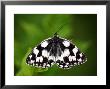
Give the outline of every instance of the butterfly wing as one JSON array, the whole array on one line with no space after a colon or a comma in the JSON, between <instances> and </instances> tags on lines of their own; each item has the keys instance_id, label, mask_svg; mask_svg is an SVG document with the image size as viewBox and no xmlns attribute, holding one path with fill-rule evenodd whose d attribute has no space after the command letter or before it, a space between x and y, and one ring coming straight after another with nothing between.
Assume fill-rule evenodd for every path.
<instances>
[{"instance_id":1,"label":"butterfly wing","mask_svg":"<svg viewBox=\"0 0 110 89\"><path fill-rule=\"evenodd\" d=\"M57 56L56 61L57 65L61 68L67 69L71 68L71 66L79 65L84 63L88 60L87 59L84 54L85 53L80 52L80 50L74 45L76 44L74 44L68 40L66 39L60 38L59 44L59 48L61 52L61 56Z\"/></svg>"},{"instance_id":2,"label":"butterfly wing","mask_svg":"<svg viewBox=\"0 0 110 89\"><path fill-rule=\"evenodd\" d=\"M38 45L39 46L34 47L32 51L28 56L26 60L26 62L29 66L30 65L37 67L45 68L50 67L55 63L54 58L55 60L54 56L51 56L50 53L52 45L51 42L51 38L49 38L45 40Z\"/></svg>"},{"instance_id":3,"label":"butterfly wing","mask_svg":"<svg viewBox=\"0 0 110 89\"><path fill-rule=\"evenodd\" d=\"M32 51L28 56L26 60L26 63L33 66L38 67L40 67L45 68L50 67L55 63L61 68L68 69L72 67L73 66L82 64L86 62L87 60L87 59L83 53L81 52L80 51L75 45L76 44L74 44L68 40L63 38L59 38L59 36L57 39L49 38L40 43L38 46L34 47Z\"/></svg>"}]
</instances>

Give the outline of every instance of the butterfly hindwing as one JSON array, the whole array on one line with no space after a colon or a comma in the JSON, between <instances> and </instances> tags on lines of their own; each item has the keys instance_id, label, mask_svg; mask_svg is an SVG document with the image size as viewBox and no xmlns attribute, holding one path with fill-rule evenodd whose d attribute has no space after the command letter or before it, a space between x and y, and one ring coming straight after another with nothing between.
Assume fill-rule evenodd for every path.
<instances>
[{"instance_id":1,"label":"butterfly hindwing","mask_svg":"<svg viewBox=\"0 0 110 89\"><path fill-rule=\"evenodd\" d=\"M37 67L48 68L46 67L51 67L54 63L54 58L52 55L51 57L49 52L51 48L50 40L52 39L48 38L50 39L47 39L40 43L38 46L34 47L32 51L27 58L26 61L27 64Z\"/></svg>"}]
</instances>

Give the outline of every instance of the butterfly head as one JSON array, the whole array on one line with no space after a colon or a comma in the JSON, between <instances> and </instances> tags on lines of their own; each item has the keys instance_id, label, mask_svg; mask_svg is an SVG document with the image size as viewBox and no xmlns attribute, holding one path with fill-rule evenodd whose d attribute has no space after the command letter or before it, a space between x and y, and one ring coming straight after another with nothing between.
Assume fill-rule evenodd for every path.
<instances>
[{"instance_id":1,"label":"butterfly head","mask_svg":"<svg viewBox=\"0 0 110 89\"><path fill-rule=\"evenodd\" d=\"M58 37L57 31L54 35L54 37Z\"/></svg>"}]
</instances>

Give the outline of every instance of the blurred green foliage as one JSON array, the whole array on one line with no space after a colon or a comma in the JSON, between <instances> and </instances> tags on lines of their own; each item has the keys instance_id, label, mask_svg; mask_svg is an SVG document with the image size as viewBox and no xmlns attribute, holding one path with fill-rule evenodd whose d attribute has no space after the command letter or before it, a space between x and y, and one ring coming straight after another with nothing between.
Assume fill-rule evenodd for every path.
<instances>
[{"instance_id":1,"label":"blurred green foliage","mask_svg":"<svg viewBox=\"0 0 110 89\"><path fill-rule=\"evenodd\" d=\"M14 75L17 76L96 76L97 74L97 15L95 14L15 14L14 17ZM79 66L76 66L71 68L67 70L58 68L56 65L55 65L50 68L43 69L30 66L26 64L26 58L31 51L33 47L34 47L38 44L45 39L49 37L52 37L55 32L58 31L59 27L63 26L61 25L64 25L62 29L60 30L58 34L62 37L72 41L87 57L87 62Z\"/></svg>"}]
</instances>

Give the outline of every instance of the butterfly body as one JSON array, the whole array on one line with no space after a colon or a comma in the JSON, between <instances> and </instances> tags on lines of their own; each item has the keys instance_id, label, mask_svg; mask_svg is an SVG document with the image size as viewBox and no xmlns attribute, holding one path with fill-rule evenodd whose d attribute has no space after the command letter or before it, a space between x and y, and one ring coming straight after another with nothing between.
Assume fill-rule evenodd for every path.
<instances>
[{"instance_id":1,"label":"butterfly body","mask_svg":"<svg viewBox=\"0 0 110 89\"><path fill-rule=\"evenodd\" d=\"M57 64L58 66L58 67L62 68L67 69L71 68L72 66L79 65L85 62L86 62L86 58L84 54L80 52L78 48L72 43L69 40L59 37L57 34L56 32L52 38L49 38L41 42L40 44L33 48L32 52L29 54L26 60L26 62L27 64L32 65L36 67L40 67L45 68L51 67L53 64Z\"/></svg>"}]
</instances>

